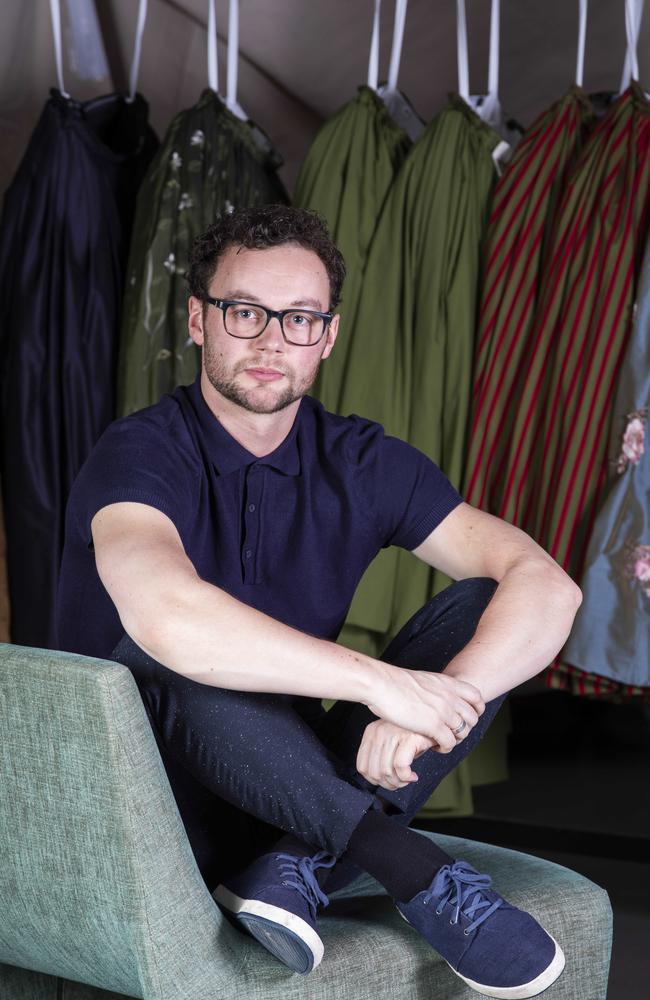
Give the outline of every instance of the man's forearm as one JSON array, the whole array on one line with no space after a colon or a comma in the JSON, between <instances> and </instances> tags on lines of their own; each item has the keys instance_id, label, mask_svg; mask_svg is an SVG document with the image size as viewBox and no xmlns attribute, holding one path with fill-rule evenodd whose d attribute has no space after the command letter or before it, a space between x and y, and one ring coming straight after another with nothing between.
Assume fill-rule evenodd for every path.
<instances>
[{"instance_id":1,"label":"man's forearm","mask_svg":"<svg viewBox=\"0 0 650 1000\"><path fill-rule=\"evenodd\" d=\"M567 640L581 600L579 588L565 574L542 563L523 561L505 574L480 620L476 633L470 643L445 667L445 672L474 684L481 692L486 702L519 685L548 666Z\"/></svg>"},{"instance_id":2,"label":"man's forearm","mask_svg":"<svg viewBox=\"0 0 650 1000\"><path fill-rule=\"evenodd\" d=\"M188 581L185 587L177 588L174 598L168 597L131 624L131 637L151 656L166 666L202 683L236 690L293 694L312 697L361 702L369 700L384 671L391 670L386 664L331 642L302 633L244 604L213 585L197 579Z\"/></svg>"}]
</instances>

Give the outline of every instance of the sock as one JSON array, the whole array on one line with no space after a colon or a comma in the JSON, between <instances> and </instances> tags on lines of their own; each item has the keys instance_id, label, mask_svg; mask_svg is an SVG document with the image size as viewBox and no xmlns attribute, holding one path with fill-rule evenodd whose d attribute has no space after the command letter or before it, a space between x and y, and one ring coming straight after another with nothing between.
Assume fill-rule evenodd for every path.
<instances>
[{"instance_id":1,"label":"sock","mask_svg":"<svg viewBox=\"0 0 650 1000\"><path fill-rule=\"evenodd\" d=\"M394 821L383 812L370 809L355 828L342 857L351 861L377 879L395 900L407 902L419 892L429 887L437 871L445 864L453 865L454 860L428 838Z\"/></svg>"}]
</instances>

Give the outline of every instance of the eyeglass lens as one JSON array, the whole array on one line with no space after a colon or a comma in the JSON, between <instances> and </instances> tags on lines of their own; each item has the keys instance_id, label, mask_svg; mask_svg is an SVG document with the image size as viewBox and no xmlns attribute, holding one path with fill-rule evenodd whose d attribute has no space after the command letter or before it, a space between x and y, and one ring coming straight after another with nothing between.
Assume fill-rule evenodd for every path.
<instances>
[{"instance_id":1,"label":"eyeglass lens","mask_svg":"<svg viewBox=\"0 0 650 1000\"><path fill-rule=\"evenodd\" d=\"M227 306L224 316L225 327L227 332L235 337L250 338L258 336L267 323L267 313L263 308L252 305L235 304ZM300 345L309 345L317 342L322 336L325 322L322 318L314 315L307 311L296 310L286 313L283 317L283 329L288 340L292 343Z\"/></svg>"}]
</instances>

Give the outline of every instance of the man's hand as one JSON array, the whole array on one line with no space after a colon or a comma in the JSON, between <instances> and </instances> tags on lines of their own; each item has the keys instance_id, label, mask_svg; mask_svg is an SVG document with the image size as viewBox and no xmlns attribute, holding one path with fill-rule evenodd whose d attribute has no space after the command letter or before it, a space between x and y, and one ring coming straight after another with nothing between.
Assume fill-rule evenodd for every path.
<instances>
[{"instance_id":1,"label":"man's hand","mask_svg":"<svg viewBox=\"0 0 650 1000\"><path fill-rule=\"evenodd\" d=\"M420 734L409 731L379 718L366 726L357 755L356 765L358 772L372 784L390 790L401 788L418 779L417 775L411 769L412 761L431 748L437 749L435 741Z\"/></svg>"},{"instance_id":2,"label":"man's hand","mask_svg":"<svg viewBox=\"0 0 650 1000\"><path fill-rule=\"evenodd\" d=\"M381 662L381 672L377 678L376 689L371 700L366 703L371 712L379 718L408 731L426 737L437 745L438 752L449 753L456 745L456 737L451 730L458 728L464 720L467 724L462 736L467 735L485 709L485 705L480 691L472 684L444 673L412 670Z\"/></svg>"}]
</instances>

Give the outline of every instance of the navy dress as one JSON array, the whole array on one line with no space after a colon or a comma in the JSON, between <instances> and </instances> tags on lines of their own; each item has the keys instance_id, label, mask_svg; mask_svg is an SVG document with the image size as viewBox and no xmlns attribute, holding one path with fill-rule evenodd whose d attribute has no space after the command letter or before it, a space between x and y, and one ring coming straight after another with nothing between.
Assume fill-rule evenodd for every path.
<instances>
[{"instance_id":1,"label":"navy dress","mask_svg":"<svg viewBox=\"0 0 650 1000\"><path fill-rule=\"evenodd\" d=\"M137 189L158 143L148 124L148 105L138 94L132 103L116 93L79 104L53 89L5 198L0 226L0 344L1 468L6 527L12 642L51 648L54 641L54 599L63 539L64 512L69 488L91 448L115 414L115 372L124 275Z\"/></svg>"}]
</instances>

